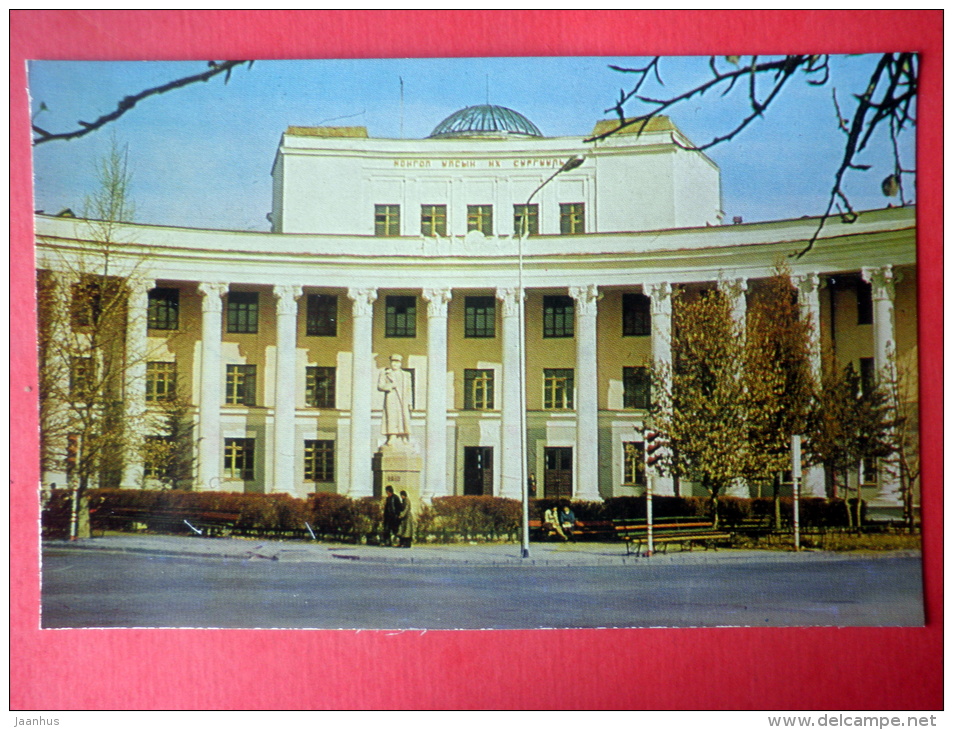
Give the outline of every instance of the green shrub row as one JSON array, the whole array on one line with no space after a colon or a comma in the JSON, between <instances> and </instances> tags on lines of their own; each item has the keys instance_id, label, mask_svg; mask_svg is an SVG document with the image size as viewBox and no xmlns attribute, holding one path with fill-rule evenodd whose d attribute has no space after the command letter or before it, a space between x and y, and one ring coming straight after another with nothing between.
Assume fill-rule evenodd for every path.
<instances>
[{"instance_id":1,"label":"green shrub row","mask_svg":"<svg viewBox=\"0 0 953 730\"><path fill-rule=\"evenodd\" d=\"M138 528L122 511L132 509L157 516L172 512L177 518L151 521L147 517L140 521L153 531L190 532L183 520L200 521L234 515L234 524L228 532L239 535L309 538L313 531L316 538L348 542L376 542L382 530L382 501L378 498L352 499L340 494L320 493L301 499L285 494L252 494L229 492L207 492L119 490L89 490L88 495L93 530ZM416 514L417 540L444 542L459 540L511 540L519 537L521 506L519 500L482 496L435 497L430 506L418 506ZM618 497L599 502L571 502L577 520L597 522L646 517L646 500L640 497ZM772 520L775 513L774 500L722 497L718 504L720 522L726 529L752 519ZM844 500L800 499L800 523L806 527L848 527L848 504ZM690 516L710 517L711 503L706 497L657 496L653 498L653 514L657 517ZM42 514L43 537L62 537L67 534L70 514L70 494L61 490L49 500ZM530 502L530 519L540 519L545 510L566 500L536 499ZM793 514L793 499L781 498L780 513L783 524L790 524Z\"/></svg>"}]
</instances>

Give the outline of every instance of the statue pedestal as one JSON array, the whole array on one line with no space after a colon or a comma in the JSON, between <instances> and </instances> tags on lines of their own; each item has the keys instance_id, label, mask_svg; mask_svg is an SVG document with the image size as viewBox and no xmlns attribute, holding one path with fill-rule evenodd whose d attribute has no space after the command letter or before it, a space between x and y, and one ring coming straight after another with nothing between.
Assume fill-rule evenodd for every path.
<instances>
[{"instance_id":1,"label":"statue pedestal","mask_svg":"<svg viewBox=\"0 0 953 730\"><path fill-rule=\"evenodd\" d=\"M399 443L385 444L374 454L373 463L375 494L381 496L386 486L391 486L396 495L405 490L415 508L420 504L421 474L423 461L421 456L410 442Z\"/></svg>"}]
</instances>

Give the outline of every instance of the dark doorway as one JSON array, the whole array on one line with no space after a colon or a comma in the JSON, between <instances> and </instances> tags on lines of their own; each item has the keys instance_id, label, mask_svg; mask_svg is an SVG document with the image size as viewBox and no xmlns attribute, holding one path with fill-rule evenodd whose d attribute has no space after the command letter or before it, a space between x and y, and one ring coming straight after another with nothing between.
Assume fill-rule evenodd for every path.
<instances>
[{"instance_id":1,"label":"dark doorway","mask_svg":"<svg viewBox=\"0 0 953 730\"><path fill-rule=\"evenodd\" d=\"M572 498L572 447L545 447L544 495L548 498Z\"/></svg>"},{"instance_id":2,"label":"dark doorway","mask_svg":"<svg viewBox=\"0 0 953 730\"><path fill-rule=\"evenodd\" d=\"M464 447L464 495L492 495L493 471L493 447L487 447L477 446L475 447Z\"/></svg>"}]
</instances>

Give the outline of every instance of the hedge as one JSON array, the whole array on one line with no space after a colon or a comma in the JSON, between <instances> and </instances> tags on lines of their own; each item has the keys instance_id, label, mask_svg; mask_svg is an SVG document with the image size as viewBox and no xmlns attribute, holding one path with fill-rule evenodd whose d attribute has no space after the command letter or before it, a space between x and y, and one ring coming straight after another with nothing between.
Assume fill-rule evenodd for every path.
<instances>
[{"instance_id":1,"label":"hedge","mask_svg":"<svg viewBox=\"0 0 953 730\"><path fill-rule=\"evenodd\" d=\"M206 492L126 490L87 490L93 530L137 528L132 519L117 520L112 516L115 510L134 509L149 513L175 512L187 520L191 514L197 520L210 513L229 513L237 515L229 534L310 539L311 531L319 539L358 543L377 543L382 529L382 499L372 497L356 499L333 493L316 493L303 500L286 494L251 494L231 492ZM451 496L434 498L431 505L416 506L417 540L438 542L519 539L521 504L518 500L485 496ZM645 518L646 502L645 497L614 497L601 502L573 502L551 499L533 499L530 504L530 519L539 519L551 506L570 503L578 520L587 521ZM848 526L848 505L853 512L857 503L817 498L800 499L800 525L821 528ZM748 519L774 520L774 501L769 498L752 499L721 497L718 506L721 524L728 529ZM688 516L709 516L711 501L704 497L655 496L653 500L653 514L657 517ZM61 489L51 497L42 515L43 537L66 537L70 513L70 492ZM782 498L779 505L783 523L790 524L793 518L793 499ZM152 525L156 530L190 532L188 526L167 521L161 525Z\"/></svg>"}]
</instances>

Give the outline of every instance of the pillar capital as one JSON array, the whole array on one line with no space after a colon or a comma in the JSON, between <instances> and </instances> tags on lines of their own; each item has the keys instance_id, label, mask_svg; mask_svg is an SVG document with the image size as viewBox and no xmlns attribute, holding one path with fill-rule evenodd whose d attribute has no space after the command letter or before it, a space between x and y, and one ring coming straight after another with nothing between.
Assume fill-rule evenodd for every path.
<instances>
[{"instance_id":1,"label":"pillar capital","mask_svg":"<svg viewBox=\"0 0 953 730\"><path fill-rule=\"evenodd\" d=\"M658 300L667 300L671 298L672 292L672 286L670 282L655 282L644 285L644 290L653 301Z\"/></svg>"},{"instance_id":2,"label":"pillar capital","mask_svg":"<svg viewBox=\"0 0 953 730\"><path fill-rule=\"evenodd\" d=\"M222 297L228 293L229 285L223 282L200 282L197 288L200 294L203 296L202 307L202 312L221 312L222 302Z\"/></svg>"},{"instance_id":3,"label":"pillar capital","mask_svg":"<svg viewBox=\"0 0 953 730\"><path fill-rule=\"evenodd\" d=\"M428 303L428 317L447 317L447 306L452 297L452 290L447 287L443 288L424 288L422 291L422 296Z\"/></svg>"},{"instance_id":4,"label":"pillar capital","mask_svg":"<svg viewBox=\"0 0 953 730\"><path fill-rule=\"evenodd\" d=\"M793 282L797 288L799 294L807 296L814 296L824 286L824 282L816 271L808 273L802 274L792 276Z\"/></svg>"},{"instance_id":5,"label":"pillar capital","mask_svg":"<svg viewBox=\"0 0 953 730\"><path fill-rule=\"evenodd\" d=\"M748 282L746 278L742 277L728 277L720 276L717 282L717 286L719 290L731 297L739 297L744 295L748 289Z\"/></svg>"},{"instance_id":6,"label":"pillar capital","mask_svg":"<svg viewBox=\"0 0 953 730\"><path fill-rule=\"evenodd\" d=\"M302 295L302 287L294 285L274 285L273 292L277 302L277 312L279 315L284 314L297 315L297 301Z\"/></svg>"},{"instance_id":7,"label":"pillar capital","mask_svg":"<svg viewBox=\"0 0 953 730\"><path fill-rule=\"evenodd\" d=\"M130 304L139 307L144 307L147 303L148 292L154 288L155 284L155 280L135 277L129 279L127 282Z\"/></svg>"},{"instance_id":8,"label":"pillar capital","mask_svg":"<svg viewBox=\"0 0 953 730\"><path fill-rule=\"evenodd\" d=\"M895 292L895 279L892 265L877 268L871 267L864 267L861 271L862 279L872 285L872 297L874 300L881 299L886 299L893 300Z\"/></svg>"},{"instance_id":9,"label":"pillar capital","mask_svg":"<svg viewBox=\"0 0 953 730\"><path fill-rule=\"evenodd\" d=\"M576 310L578 314L583 316L596 314L598 301L602 296L596 284L590 284L590 285L574 286L569 287L569 294L575 301Z\"/></svg>"},{"instance_id":10,"label":"pillar capital","mask_svg":"<svg viewBox=\"0 0 953 730\"><path fill-rule=\"evenodd\" d=\"M372 316L373 312L373 304L377 298L377 292L376 288L370 287L360 287L356 288L349 288L346 295L353 301L353 313L355 317Z\"/></svg>"},{"instance_id":11,"label":"pillar capital","mask_svg":"<svg viewBox=\"0 0 953 730\"><path fill-rule=\"evenodd\" d=\"M520 295L521 291L519 287L504 287L496 289L496 298L502 302L503 308L502 313L504 317L513 316L517 316L519 312ZM522 290L522 298L525 299L525 290Z\"/></svg>"}]
</instances>

